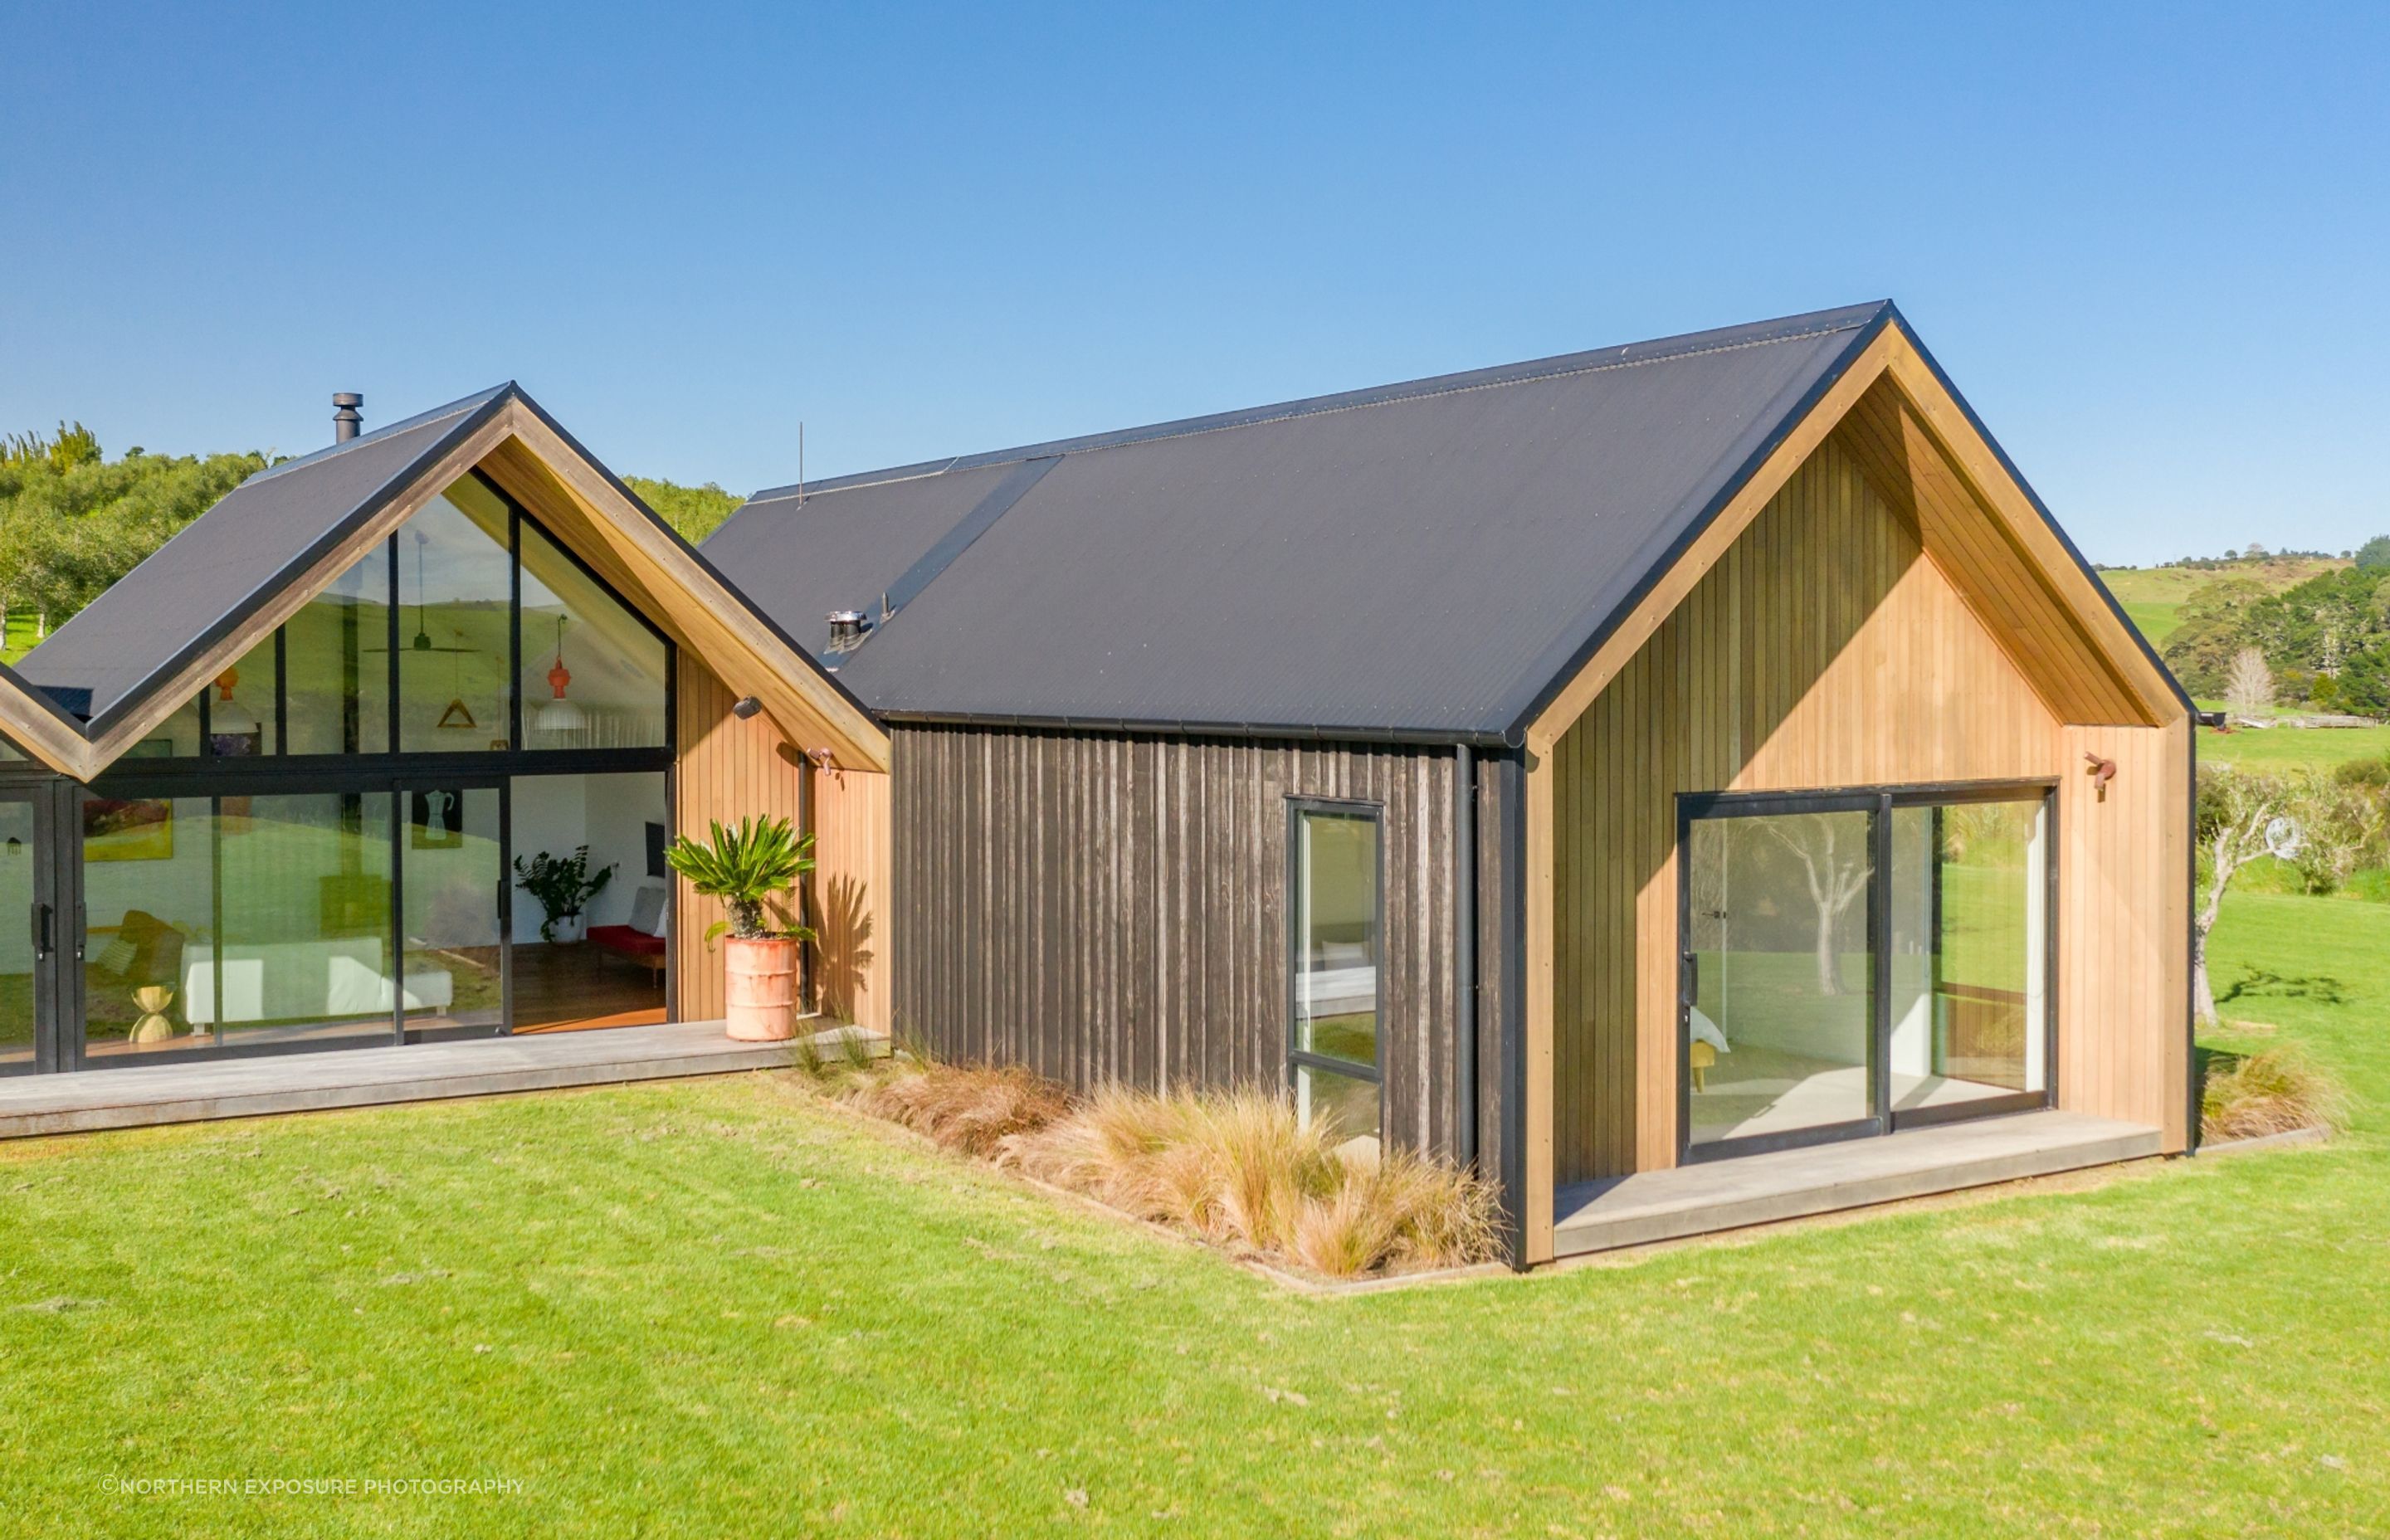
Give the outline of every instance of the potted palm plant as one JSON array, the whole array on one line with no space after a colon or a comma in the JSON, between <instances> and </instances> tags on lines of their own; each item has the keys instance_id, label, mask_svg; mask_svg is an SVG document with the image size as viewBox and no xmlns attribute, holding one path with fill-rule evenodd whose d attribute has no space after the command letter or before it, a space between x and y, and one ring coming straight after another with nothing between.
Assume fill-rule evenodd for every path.
<instances>
[{"instance_id":1,"label":"potted palm plant","mask_svg":"<svg viewBox=\"0 0 2390 1540\"><path fill-rule=\"evenodd\" d=\"M586 905L607 886L616 868L612 863L591 872L587 847L585 843L564 857L542 851L529 858L516 857L517 886L530 892L542 905L545 914L540 931L543 942L568 945L583 940L586 930Z\"/></svg>"},{"instance_id":2,"label":"potted palm plant","mask_svg":"<svg viewBox=\"0 0 2390 1540\"><path fill-rule=\"evenodd\" d=\"M735 829L712 821L709 842L700 844L683 835L666 851L666 861L699 894L720 898L729 917L710 926L704 935L708 948L726 932L726 1030L730 1038L752 1041L777 1041L794 1036L799 999L800 945L814 935L806 926L772 922L766 906L814 867L812 834L796 835L787 819L742 819Z\"/></svg>"}]
</instances>

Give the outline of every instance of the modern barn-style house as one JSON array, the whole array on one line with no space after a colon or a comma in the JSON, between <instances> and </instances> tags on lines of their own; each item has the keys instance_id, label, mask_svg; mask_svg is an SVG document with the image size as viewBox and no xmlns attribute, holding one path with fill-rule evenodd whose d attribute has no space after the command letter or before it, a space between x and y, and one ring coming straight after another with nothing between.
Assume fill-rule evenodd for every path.
<instances>
[{"instance_id":1,"label":"modern barn-style house","mask_svg":"<svg viewBox=\"0 0 2390 1540\"><path fill-rule=\"evenodd\" d=\"M2188 974L2193 709L1899 316L1881 303L762 493L693 552L511 386L274 468L232 495L0 680L0 714L24 759L0 806L26 856L0 877L32 917L10 1004L18 1068L71 1070L292 1047L710 1018L721 1008L721 963L697 939L710 915L650 859L668 831L750 813L786 813L817 834L812 993L826 1014L961 1058L1020 1061L1074 1085L1265 1083L1349 1139L1402 1143L1476 1163L1502 1184L1520 1263L2187 1148L2193 1138ZM617 874L586 919L611 945L558 943L506 880L517 856L581 847Z\"/></svg>"},{"instance_id":2,"label":"modern barn-style house","mask_svg":"<svg viewBox=\"0 0 2390 1540\"><path fill-rule=\"evenodd\" d=\"M662 856L670 831L752 814L799 817L823 828L818 881L841 894L878 879L840 828L885 772L886 737L859 707L515 387L503 387L264 470L223 500L33 650L0 684L12 764L0 771L0 820L9 826L0 904L26 905L32 922L0 930L10 992L0 1054L14 1071L84 1071L719 1016L722 964L701 945L713 906L671 888ZM585 851L607 879L576 921L558 920L518 885L518 862ZM870 970L828 916L817 990L840 989L840 1010L885 1013Z\"/></svg>"}]
</instances>

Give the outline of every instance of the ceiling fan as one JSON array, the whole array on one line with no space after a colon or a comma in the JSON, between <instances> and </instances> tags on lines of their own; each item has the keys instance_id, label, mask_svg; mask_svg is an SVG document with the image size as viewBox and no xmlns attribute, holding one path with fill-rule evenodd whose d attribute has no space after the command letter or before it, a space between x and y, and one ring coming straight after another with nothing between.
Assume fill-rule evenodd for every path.
<instances>
[{"instance_id":1,"label":"ceiling fan","mask_svg":"<svg viewBox=\"0 0 2390 1540\"><path fill-rule=\"evenodd\" d=\"M482 654L486 649L467 645L464 631L455 629L456 645L443 646L433 643L425 617L423 551L430 538L419 530L413 532L417 554L417 630L405 650L427 654L441 653L458 655L452 666L452 698L434 725L438 728L463 731L479 730L480 724L463 699L461 682L461 655ZM386 653L392 649L385 646L361 648L366 653Z\"/></svg>"}]
</instances>

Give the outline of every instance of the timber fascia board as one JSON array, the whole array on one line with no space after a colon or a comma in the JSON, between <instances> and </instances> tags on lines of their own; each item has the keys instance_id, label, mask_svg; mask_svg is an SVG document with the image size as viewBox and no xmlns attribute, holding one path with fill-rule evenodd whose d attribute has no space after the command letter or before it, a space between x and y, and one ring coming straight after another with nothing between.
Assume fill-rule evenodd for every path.
<instances>
[{"instance_id":1,"label":"timber fascia board","mask_svg":"<svg viewBox=\"0 0 2390 1540\"><path fill-rule=\"evenodd\" d=\"M1731 493L1706 523L1697 528L1673 561L1654 579L1527 727L1524 743L1532 755L1544 756L1624 667L1887 368L1896 326L1881 327L1803 416L1787 430L1758 467Z\"/></svg>"},{"instance_id":2,"label":"timber fascia board","mask_svg":"<svg viewBox=\"0 0 2390 1540\"><path fill-rule=\"evenodd\" d=\"M692 618L745 650L765 681L754 689L790 742L826 747L846 766L882 772L889 766L886 733L810 659L761 618L750 602L599 468L515 389L508 388L463 432L428 458L381 504L222 636L146 684L137 700L107 714L98 735L78 727L12 672L0 666L0 726L26 752L51 769L87 784L277 627L294 616L370 548L510 440L519 441L644 567L663 580L655 585L662 606L696 611L670 617L686 632Z\"/></svg>"},{"instance_id":3,"label":"timber fascia board","mask_svg":"<svg viewBox=\"0 0 2390 1540\"><path fill-rule=\"evenodd\" d=\"M2066 614L2145 712L2144 725L2161 725L2189 712L2188 699L2046 511L1908 333L1905 322L1895 316L1868 344L1649 587L1529 725L1523 738L1531 754L1546 755L1878 379L1888 379L1929 433L1978 506L2024 554Z\"/></svg>"},{"instance_id":4,"label":"timber fascia board","mask_svg":"<svg viewBox=\"0 0 2390 1540\"><path fill-rule=\"evenodd\" d=\"M890 764L887 732L807 655L766 620L755 607L676 534L618 486L528 402L510 401L505 418L508 430L547 468L599 525L616 533L625 555L663 580L652 585L659 604L670 610L682 594L698 614L671 616L683 632L717 629L755 665L764 683L750 686L790 742L802 747L825 746L848 768L884 772ZM727 660L709 656L707 664L722 674Z\"/></svg>"},{"instance_id":5,"label":"timber fascia board","mask_svg":"<svg viewBox=\"0 0 2390 1540\"><path fill-rule=\"evenodd\" d=\"M1897 327L1891 331L1887 376L1977 505L2024 554L2068 617L2117 676L2146 714L2139 725L2161 725L2191 712L2188 698L2008 459L1914 338Z\"/></svg>"},{"instance_id":6,"label":"timber fascia board","mask_svg":"<svg viewBox=\"0 0 2390 1540\"><path fill-rule=\"evenodd\" d=\"M100 733L86 739L79 768L56 767L86 783L106 769L279 625L290 619L377 543L472 468L506 437L505 413L495 410L416 470L391 497L214 643L187 657L179 666L146 685L139 702L114 713Z\"/></svg>"}]
</instances>

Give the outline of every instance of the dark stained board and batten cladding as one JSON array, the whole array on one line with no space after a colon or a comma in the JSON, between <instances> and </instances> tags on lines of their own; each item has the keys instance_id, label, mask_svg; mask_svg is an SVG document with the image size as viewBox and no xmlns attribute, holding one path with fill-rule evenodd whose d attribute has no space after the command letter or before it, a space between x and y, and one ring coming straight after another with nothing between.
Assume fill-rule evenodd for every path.
<instances>
[{"instance_id":1,"label":"dark stained board and batten cladding","mask_svg":"<svg viewBox=\"0 0 2390 1540\"><path fill-rule=\"evenodd\" d=\"M1379 978L1386 1136L1407 1146L1450 1150L1456 1127L1456 754L1449 747L1165 738L901 725L893 730L895 1028L952 1060L1019 1062L1082 1090L1114 1081L1144 1088L1285 1084L1289 1015L1289 797L1342 799L1380 805L1385 931ZM1480 1030L1483 1104L1491 1109L1497 1052L1490 1025Z\"/></svg>"}]
</instances>

